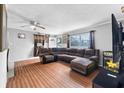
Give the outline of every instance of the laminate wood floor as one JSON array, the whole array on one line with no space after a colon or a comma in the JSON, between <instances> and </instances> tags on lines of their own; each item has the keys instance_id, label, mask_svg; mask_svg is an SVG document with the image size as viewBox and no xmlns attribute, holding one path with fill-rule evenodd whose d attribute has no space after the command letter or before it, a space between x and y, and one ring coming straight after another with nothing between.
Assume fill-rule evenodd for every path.
<instances>
[{"instance_id":1,"label":"laminate wood floor","mask_svg":"<svg viewBox=\"0 0 124 93\"><path fill-rule=\"evenodd\" d=\"M29 60L18 62L15 65L15 73L16 73L14 77L8 79L7 86L7 88L85 88L92 87L92 79L97 75L99 71L97 70L90 74L91 75L85 76L81 75L81 74L71 70L70 67L71 66L67 63L59 61L58 62L54 62L46 64L43 64L38 61L40 60L35 59L31 59Z\"/></svg>"}]
</instances>

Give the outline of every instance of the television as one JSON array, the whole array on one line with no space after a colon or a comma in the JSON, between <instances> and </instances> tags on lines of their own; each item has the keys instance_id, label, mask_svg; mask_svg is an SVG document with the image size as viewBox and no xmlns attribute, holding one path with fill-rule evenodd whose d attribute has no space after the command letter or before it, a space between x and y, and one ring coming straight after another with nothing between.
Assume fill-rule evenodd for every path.
<instances>
[{"instance_id":1,"label":"television","mask_svg":"<svg viewBox=\"0 0 124 93\"><path fill-rule=\"evenodd\" d=\"M114 63L119 62L120 62L121 58L121 43L122 45L121 41L122 42L121 36L122 38L121 34L122 36L121 31L122 33L120 26L117 21L113 13L112 15L112 44L113 42L112 46L113 56L113 61ZM120 24L121 24L121 23L120 22Z\"/></svg>"},{"instance_id":2,"label":"television","mask_svg":"<svg viewBox=\"0 0 124 93\"><path fill-rule=\"evenodd\" d=\"M112 50L113 58L112 62L117 65L116 68L117 71L114 71L119 73L121 62L120 64L122 57L122 48L123 46L122 41L122 37L123 27L121 22L119 23L116 19L113 13L112 16Z\"/></svg>"},{"instance_id":3,"label":"television","mask_svg":"<svg viewBox=\"0 0 124 93\"><path fill-rule=\"evenodd\" d=\"M122 59L123 55L122 56L123 46L123 35L122 37L123 33L123 27L121 22L119 23L116 19L114 15L113 13L111 17L112 19L111 18L112 22L112 52L108 54L111 54L111 58L107 59L105 63L106 63L104 67L107 71L108 69L109 74L107 75L113 76L114 74L114 78L118 73L120 73L122 69L122 66L124 66Z\"/></svg>"}]
</instances>

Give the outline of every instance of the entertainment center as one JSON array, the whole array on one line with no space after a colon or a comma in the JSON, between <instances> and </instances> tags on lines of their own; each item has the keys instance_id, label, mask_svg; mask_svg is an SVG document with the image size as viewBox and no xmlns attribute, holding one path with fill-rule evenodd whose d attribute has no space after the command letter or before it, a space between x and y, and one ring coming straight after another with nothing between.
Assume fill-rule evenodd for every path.
<instances>
[{"instance_id":1,"label":"entertainment center","mask_svg":"<svg viewBox=\"0 0 124 93\"><path fill-rule=\"evenodd\" d=\"M108 60L107 58L107 62L103 62L106 63L101 69L100 67L100 72L95 78L93 81L93 88L123 88L124 86L123 77L124 79L124 59L123 46L124 36L122 22L121 24L121 21L119 25L114 15L113 13L112 16L112 52L110 54L112 55L109 55L109 58ZM105 56L102 58L105 59L104 57L108 57L108 56ZM104 53L104 55L108 54L106 53L108 52ZM104 60L102 60L104 61L106 60Z\"/></svg>"}]
</instances>

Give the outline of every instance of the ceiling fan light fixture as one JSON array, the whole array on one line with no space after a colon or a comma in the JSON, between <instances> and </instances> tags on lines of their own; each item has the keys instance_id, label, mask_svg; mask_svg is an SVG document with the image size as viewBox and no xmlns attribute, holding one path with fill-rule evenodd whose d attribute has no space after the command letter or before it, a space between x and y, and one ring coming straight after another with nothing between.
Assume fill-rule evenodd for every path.
<instances>
[{"instance_id":1,"label":"ceiling fan light fixture","mask_svg":"<svg viewBox=\"0 0 124 93\"><path fill-rule=\"evenodd\" d=\"M33 30L36 30L36 27L33 25L32 25L29 27Z\"/></svg>"}]
</instances>

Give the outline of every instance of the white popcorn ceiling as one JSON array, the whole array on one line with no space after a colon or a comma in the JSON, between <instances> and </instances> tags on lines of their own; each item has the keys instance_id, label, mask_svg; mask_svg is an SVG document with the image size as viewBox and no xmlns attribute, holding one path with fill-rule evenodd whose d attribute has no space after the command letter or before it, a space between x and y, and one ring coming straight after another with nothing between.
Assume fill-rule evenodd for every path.
<instances>
[{"instance_id":1,"label":"white popcorn ceiling","mask_svg":"<svg viewBox=\"0 0 124 93\"><path fill-rule=\"evenodd\" d=\"M122 19L124 18L124 14L121 11L121 7L124 5L116 4L9 4L8 6L7 4L8 20L8 28L23 29L21 30L30 31L34 31L28 26L24 27L20 27L29 23L25 21L21 18L8 11L11 10L14 12L16 12L21 15L25 17L29 18L38 22L46 28L45 30L37 28L36 32L40 32L50 34L59 34L77 29L86 27L98 24L100 24L111 21L111 14L114 13L117 19Z\"/></svg>"}]
</instances>

